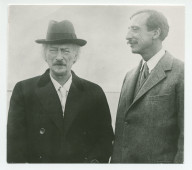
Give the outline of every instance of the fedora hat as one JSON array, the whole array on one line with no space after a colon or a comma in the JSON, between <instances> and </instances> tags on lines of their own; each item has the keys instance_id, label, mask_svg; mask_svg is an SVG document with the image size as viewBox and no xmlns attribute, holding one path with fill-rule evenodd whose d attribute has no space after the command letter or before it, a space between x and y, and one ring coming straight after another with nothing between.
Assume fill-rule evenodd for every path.
<instances>
[{"instance_id":1,"label":"fedora hat","mask_svg":"<svg viewBox=\"0 0 192 170\"><path fill-rule=\"evenodd\" d=\"M82 39L78 39L75 33L74 27L72 23L70 21L66 20L59 22L53 20L49 22L48 29L46 37L46 39L40 39L36 40L37 43L42 44L67 44L65 43L76 44L82 46L83 46L88 42Z\"/></svg>"}]
</instances>

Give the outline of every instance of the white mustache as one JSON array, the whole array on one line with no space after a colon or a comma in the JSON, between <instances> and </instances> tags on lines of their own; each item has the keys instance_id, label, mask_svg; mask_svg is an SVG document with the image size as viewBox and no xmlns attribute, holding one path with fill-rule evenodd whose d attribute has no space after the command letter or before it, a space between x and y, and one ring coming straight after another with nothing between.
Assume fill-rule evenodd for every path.
<instances>
[{"instance_id":1,"label":"white mustache","mask_svg":"<svg viewBox=\"0 0 192 170\"><path fill-rule=\"evenodd\" d=\"M61 65L65 66L67 64L60 62L56 62L58 63L54 63L54 65Z\"/></svg>"}]
</instances>

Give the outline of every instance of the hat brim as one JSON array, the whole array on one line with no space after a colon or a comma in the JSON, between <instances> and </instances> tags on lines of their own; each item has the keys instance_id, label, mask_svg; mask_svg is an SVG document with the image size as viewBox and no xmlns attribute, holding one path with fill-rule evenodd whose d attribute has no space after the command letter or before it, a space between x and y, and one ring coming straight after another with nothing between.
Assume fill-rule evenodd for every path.
<instances>
[{"instance_id":1,"label":"hat brim","mask_svg":"<svg viewBox=\"0 0 192 170\"><path fill-rule=\"evenodd\" d=\"M36 40L35 42L41 44L76 44L80 46L84 46L87 42L87 41L80 39L63 39L53 40L39 39L40 40Z\"/></svg>"}]
</instances>

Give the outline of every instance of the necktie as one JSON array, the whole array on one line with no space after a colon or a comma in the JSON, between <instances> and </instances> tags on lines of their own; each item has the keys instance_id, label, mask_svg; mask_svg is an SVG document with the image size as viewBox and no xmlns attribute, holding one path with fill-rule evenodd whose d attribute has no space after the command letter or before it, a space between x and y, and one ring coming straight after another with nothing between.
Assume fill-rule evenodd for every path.
<instances>
[{"instance_id":1,"label":"necktie","mask_svg":"<svg viewBox=\"0 0 192 170\"><path fill-rule=\"evenodd\" d=\"M136 86L134 96L135 98L137 94L146 80L149 75L149 70L146 62L145 62L140 72L138 80Z\"/></svg>"},{"instance_id":2,"label":"necktie","mask_svg":"<svg viewBox=\"0 0 192 170\"><path fill-rule=\"evenodd\" d=\"M59 90L60 96L61 104L63 112L63 116L64 118L65 104L66 104L67 92L64 88L60 87L59 86L58 92Z\"/></svg>"},{"instance_id":3,"label":"necktie","mask_svg":"<svg viewBox=\"0 0 192 170\"><path fill-rule=\"evenodd\" d=\"M141 87L144 83L149 75L149 69L147 65L147 62L145 62L141 71L141 76L139 82L139 87Z\"/></svg>"}]
</instances>

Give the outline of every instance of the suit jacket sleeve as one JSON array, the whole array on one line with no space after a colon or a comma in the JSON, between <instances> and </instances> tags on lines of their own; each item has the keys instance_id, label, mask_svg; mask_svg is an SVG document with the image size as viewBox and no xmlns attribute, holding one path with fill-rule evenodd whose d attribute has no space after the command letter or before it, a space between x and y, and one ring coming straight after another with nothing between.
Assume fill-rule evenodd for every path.
<instances>
[{"instance_id":1,"label":"suit jacket sleeve","mask_svg":"<svg viewBox=\"0 0 192 170\"><path fill-rule=\"evenodd\" d=\"M93 133L95 133L97 137L96 138L95 144L92 149L89 153L88 157L89 161L96 159L97 160L101 163L107 163L109 160L110 155L111 157L112 151L112 142L114 137L113 130L111 124L111 117L109 108L106 97L102 89L98 88L100 89L95 92L96 96L96 109L93 117L93 121L91 121L92 125L91 126L97 131Z\"/></svg>"},{"instance_id":2,"label":"suit jacket sleeve","mask_svg":"<svg viewBox=\"0 0 192 170\"><path fill-rule=\"evenodd\" d=\"M26 114L25 115L24 98L22 92L22 90L21 83L17 83L13 91L12 96L10 102L9 112L8 115L7 134L7 162L10 163L21 163L26 162L26 122L25 118Z\"/></svg>"},{"instance_id":3,"label":"suit jacket sleeve","mask_svg":"<svg viewBox=\"0 0 192 170\"><path fill-rule=\"evenodd\" d=\"M176 155L175 158L174 162L177 163L183 163L184 149L184 74L182 74L184 73L180 74L180 77L179 82L176 89L176 94L177 94L176 98L177 102L177 107L176 105L177 109L178 121L179 130L180 134L179 132L178 146L178 150Z\"/></svg>"}]
</instances>

